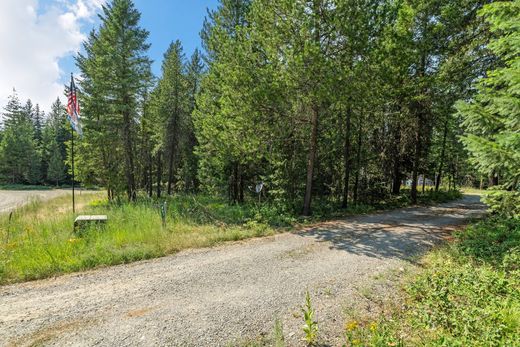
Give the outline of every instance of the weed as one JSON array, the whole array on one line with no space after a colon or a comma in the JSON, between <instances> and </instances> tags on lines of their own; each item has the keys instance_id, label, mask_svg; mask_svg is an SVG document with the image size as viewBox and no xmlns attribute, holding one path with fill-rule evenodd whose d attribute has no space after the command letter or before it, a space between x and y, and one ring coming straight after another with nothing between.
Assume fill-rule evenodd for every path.
<instances>
[{"instance_id":1,"label":"weed","mask_svg":"<svg viewBox=\"0 0 520 347\"><path fill-rule=\"evenodd\" d=\"M302 309L303 316L304 322L303 330L305 334L304 339L309 346L313 346L317 343L318 335L318 322L314 319L315 312L312 307L310 295L307 290L305 300L305 305Z\"/></svg>"},{"instance_id":2,"label":"weed","mask_svg":"<svg viewBox=\"0 0 520 347\"><path fill-rule=\"evenodd\" d=\"M284 347L285 345L285 341L283 327L282 323L280 319L276 319L274 324L273 335L273 343L274 347Z\"/></svg>"}]
</instances>

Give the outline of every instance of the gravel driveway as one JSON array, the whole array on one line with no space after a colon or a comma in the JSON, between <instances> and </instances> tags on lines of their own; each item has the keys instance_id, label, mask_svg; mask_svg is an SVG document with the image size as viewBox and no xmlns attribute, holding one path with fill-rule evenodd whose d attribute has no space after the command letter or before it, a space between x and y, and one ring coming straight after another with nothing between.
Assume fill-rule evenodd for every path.
<instances>
[{"instance_id":1,"label":"gravel driveway","mask_svg":"<svg viewBox=\"0 0 520 347\"><path fill-rule=\"evenodd\" d=\"M323 342L333 346L340 345L342 329L351 309L359 304L371 312L370 296L385 298L392 295L393 281L386 274L413 267L413 256L439 242L454 228L483 213L484 209L477 196L465 196L462 200L433 207L409 208L325 223L297 232L227 244L212 248L186 251L167 257L22 284L0 287L0 345L107 346L228 346L271 333L276 318L282 322L288 346L302 346L302 321L300 308L304 301L305 290L309 290L315 308Z\"/></svg>"},{"instance_id":2,"label":"gravel driveway","mask_svg":"<svg viewBox=\"0 0 520 347\"><path fill-rule=\"evenodd\" d=\"M71 194L71 190L61 190L57 189L55 190L0 190L0 213L8 212L17 208L31 201L36 199L43 200L48 200L62 195Z\"/></svg>"}]
</instances>

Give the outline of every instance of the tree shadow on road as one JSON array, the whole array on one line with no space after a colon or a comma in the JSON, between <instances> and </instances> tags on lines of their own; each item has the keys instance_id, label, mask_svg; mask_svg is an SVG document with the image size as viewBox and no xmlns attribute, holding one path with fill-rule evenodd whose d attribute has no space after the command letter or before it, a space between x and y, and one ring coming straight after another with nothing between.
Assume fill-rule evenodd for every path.
<instances>
[{"instance_id":1,"label":"tree shadow on road","mask_svg":"<svg viewBox=\"0 0 520 347\"><path fill-rule=\"evenodd\" d=\"M415 256L450 238L452 232L468 222L470 218L480 215L483 208L481 204L456 204L452 203L434 207L411 208L378 214L358 217L351 219L324 223L296 233L298 236L312 238L319 242L327 242L330 248L345 251L353 254L379 258L392 258L410 261Z\"/></svg>"}]
</instances>

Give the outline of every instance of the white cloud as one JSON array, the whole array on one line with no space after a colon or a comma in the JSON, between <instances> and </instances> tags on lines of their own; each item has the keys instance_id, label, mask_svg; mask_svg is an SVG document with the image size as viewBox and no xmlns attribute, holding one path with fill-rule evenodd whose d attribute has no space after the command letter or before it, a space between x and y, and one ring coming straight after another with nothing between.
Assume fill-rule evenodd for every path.
<instances>
[{"instance_id":1,"label":"white cloud","mask_svg":"<svg viewBox=\"0 0 520 347\"><path fill-rule=\"evenodd\" d=\"M59 64L60 59L77 53L85 36L82 30L93 21L97 12L105 0L54 0L48 1L30 0L0 0L0 109L4 107L14 86L22 100L31 98L34 103L39 103L44 110L48 111L52 102L63 93L63 85L60 81L66 72L61 70Z\"/></svg>"}]
</instances>

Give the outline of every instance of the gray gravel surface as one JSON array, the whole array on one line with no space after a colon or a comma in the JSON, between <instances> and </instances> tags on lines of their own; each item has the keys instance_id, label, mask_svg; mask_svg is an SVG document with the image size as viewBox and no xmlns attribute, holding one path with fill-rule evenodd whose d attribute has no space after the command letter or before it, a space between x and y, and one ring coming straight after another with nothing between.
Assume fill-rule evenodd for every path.
<instances>
[{"instance_id":1,"label":"gray gravel surface","mask_svg":"<svg viewBox=\"0 0 520 347\"><path fill-rule=\"evenodd\" d=\"M62 195L71 194L71 190L63 190L57 189L55 190L0 190L0 213L8 212L24 205L33 200L48 200Z\"/></svg>"},{"instance_id":2,"label":"gray gravel surface","mask_svg":"<svg viewBox=\"0 0 520 347\"><path fill-rule=\"evenodd\" d=\"M369 296L390 297L395 286L386 274L413 266L414 256L440 242L455 228L480 215L484 209L477 196L465 196L462 200L433 207L410 208L323 223L297 232L226 244L211 248L186 251L163 258L101 269L44 280L0 287L0 345L103 346L231 346L272 334L275 319L282 321L287 346L303 346L301 306L304 302L305 290L309 291L317 314L322 342L332 346L341 345L341 334L345 322L356 303L363 304ZM382 277L387 279L387 285L374 286Z\"/></svg>"}]
</instances>

